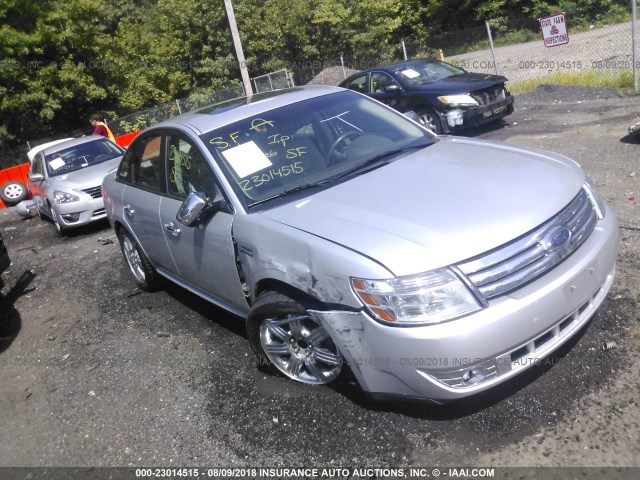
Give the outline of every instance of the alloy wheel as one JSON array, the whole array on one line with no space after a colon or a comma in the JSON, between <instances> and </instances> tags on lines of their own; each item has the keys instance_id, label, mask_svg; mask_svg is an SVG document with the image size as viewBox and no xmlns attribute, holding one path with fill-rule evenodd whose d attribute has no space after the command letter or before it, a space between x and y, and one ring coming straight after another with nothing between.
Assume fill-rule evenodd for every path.
<instances>
[{"instance_id":1,"label":"alloy wheel","mask_svg":"<svg viewBox=\"0 0 640 480\"><path fill-rule=\"evenodd\" d=\"M278 319L269 318L263 321L260 328L260 340L262 348L270 361L285 375L292 379L309 384L326 384L336 379L340 374L344 360L331 338L323 327L307 314Z\"/></svg>"},{"instance_id":2,"label":"alloy wheel","mask_svg":"<svg viewBox=\"0 0 640 480\"><path fill-rule=\"evenodd\" d=\"M438 134L438 130L435 117L429 112L422 112L419 116L420 123L434 133Z\"/></svg>"},{"instance_id":3,"label":"alloy wheel","mask_svg":"<svg viewBox=\"0 0 640 480\"><path fill-rule=\"evenodd\" d=\"M129 236L125 234L123 238L123 248L124 254L131 271L135 277L140 283L144 283L146 279L145 273L140 255L136 245L132 239Z\"/></svg>"}]
</instances>

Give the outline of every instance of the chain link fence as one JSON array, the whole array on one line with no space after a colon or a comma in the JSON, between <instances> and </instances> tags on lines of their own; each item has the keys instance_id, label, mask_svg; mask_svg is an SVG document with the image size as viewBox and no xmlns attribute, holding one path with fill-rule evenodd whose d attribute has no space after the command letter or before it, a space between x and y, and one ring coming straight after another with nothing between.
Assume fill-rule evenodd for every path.
<instances>
[{"instance_id":1,"label":"chain link fence","mask_svg":"<svg viewBox=\"0 0 640 480\"><path fill-rule=\"evenodd\" d=\"M260 93L294 86L293 78L291 78L286 68L270 73L252 78L254 85L254 93Z\"/></svg>"},{"instance_id":2,"label":"chain link fence","mask_svg":"<svg viewBox=\"0 0 640 480\"><path fill-rule=\"evenodd\" d=\"M414 58L427 57L440 58L473 72L504 75L512 82L545 80L565 83L578 82L577 76L582 76L582 81L593 86L633 86L633 68L640 69L639 60L634 61L632 41L633 33L631 17L632 0L613 5L609 2L589 2L564 2L565 12L555 10L541 13L541 18L563 13L568 36L568 42L551 46L545 46L540 18L522 15L518 18L479 22L477 26L430 36L418 42L414 41L383 48L374 59L354 56L323 61L321 71L315 66L316 73L309 83L316 84L337 84L353 72L382 64ZM297 77L309 77L309 69L295 71ZM640 37L640 27L636 27L636 37Z\"/></svg>"},{"instance_id":3,"label":"chain link fence","mask_svg":"<svg viewBox=\"0 0 640 480\"><path fill-rule=\"evenodd\" d=\"M30 148L26 145L15 148L7 149L4 148L0 149L0 170L3 169L18 165L22 163L26 163L28 160L27 153Z\"/></svg>"},{"instance_id":4,"label":"chain link fence","mask_svg":"<svg viewBox=\"0 0 640 480\"><path fill-rule=\"evenodd\" d=\"M565 14L568 42L554 46L545 46L539 22L533 30L531 22L509 22L496 29L490 22L486 25L484 41L478 41L476 47L465 52L457 53L460 49L454 45L443 42L437 46L443 50L446 61L460 66L466 70L503 75L513 82L548 78L552 80L570 82L572 76L580 74L590 83L597 85L631 86L633 73L632 31L630 17L628 21L604 26L597 26L596 22L586 25L571 26L571 18ZM461 32L461 36L465 36L471 32ZM494 48L490 49L490 41L494 42ZM515 43L514 39L528 40Z\"/></svg>"},{"instance_id":5,"label":"chain link fence","mask_svg":"<svg viewBox=\"0 0 640 480\"><path fill-rule=\"evenodd\" d=\"M107 119L107 123L115 136L122 135L140 130L160 122L203 106L214 103L240 97L244 95L244 91L242 85L235 85L229 88L212 92L193 94L185 98L179 99L154 107L136 112L111 120Z\"/></svg>"}]
</instances>

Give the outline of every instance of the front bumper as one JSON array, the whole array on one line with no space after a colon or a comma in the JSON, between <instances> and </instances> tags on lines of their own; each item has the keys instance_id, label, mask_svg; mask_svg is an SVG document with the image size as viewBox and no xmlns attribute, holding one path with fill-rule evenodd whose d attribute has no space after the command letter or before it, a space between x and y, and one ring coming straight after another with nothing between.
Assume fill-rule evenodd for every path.
<instances>
[{"instance_id":1,"label":"front bumper","mask_svg":"<svg viewBox=\"0 0 640 480\"><path fill-rule=\"evenodd\" d=\"M487 308L466 317L436 325L403 328L386 326L374 320L364 312L327 311L313 313L326 327L364 390L373 394L394 395L445 402L466 397L491 388L538 363L576 334L589 320L603 301L613 282L618 245L618 225L614 214L609 208L606 217L599 222L587 241L573 254L548 273L515 292L492 300Z\"/></svg>"},{"instance_id":2,"label":"front bumper","mask_svg":"<svg viewBox=\"0 0 640 480\"><path fill-rule=\"evenodd\" d=\"M441 119L441 123L444 127L445 133L456 130L461 128L474 127L503 118L514 111L513 103L515 98L509 94L507 97L489 104L473 107L463 107L451 109L440 113ZM458 116L462 123L458 125L455 121L448 119L452 112L459 112Z\"/></svg>"},{"instance_id":3,"label":"front bumper","mask_svg":"<svg viewBox=\"0 0 640 480\"><path fill-rule=\"evenodd\" d=\"M514 97L510 95L503 99L489 104L470 108L466 110L465 121L466 126L476 126L502 118L512 113L513 109Z\"/></svg>"},{"instance_id":4,"label":"front bumper","mask_svg":"<svg viewBox=\"0 0 640 480\"><path fill-rule=\"evenodd\" d=\"M92 198L87 195L88 198L82 198L78 201L60 204L56 204L52 206L57 212L59 221L63 228L69 228L81 226L96 221L106 218L106 212L104 202L102 197L96 198Z\"/></svg>"}]
</instances>

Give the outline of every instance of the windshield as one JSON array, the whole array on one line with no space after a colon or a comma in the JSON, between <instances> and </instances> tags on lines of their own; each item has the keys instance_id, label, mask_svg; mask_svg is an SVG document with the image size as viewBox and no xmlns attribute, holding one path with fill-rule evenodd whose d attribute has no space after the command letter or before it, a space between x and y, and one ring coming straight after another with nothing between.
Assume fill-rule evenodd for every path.
<instances>
[{"instance_id":1,"label":"windshield","mask_svg":"<svg viewBox=\"0 0 640 480\"><path fill-rule=\"evenodd\" d=\"M405 64L392 70L405 86L414 86L431 83L450 77L462 74L466 72L462 69L450 64L436 60L425 60L411 63L410 65Z\"/></svg>"},{"instance_id":2,"label":"windshield","mask_svg":"<svg viewBox=\"0 0 640 480\"><path fill-rule=\"evenodd\" d=\"M202 135L202 140L220 164L230 183L246 206L254 205L314 186L328 186L350 175L359 175L368 170L357 167L381 160L387 163L405 153L430 144L435 140L432 135L411 121L374 100L349 91L345 91L299 102L262 113Z\"/></svg>"},{"instance_id":3,"label":"windshield","mask_svg":"<svg viewBox=\"0 0 640 480\"><path fill-rule=\"evenodd\" d=\"M48 173L50 177L66 174L101 163L108 160L121 156L124 152L121 148L105 138L80 144L46 155L45 162Z\"/></svg>"}]
</instances>

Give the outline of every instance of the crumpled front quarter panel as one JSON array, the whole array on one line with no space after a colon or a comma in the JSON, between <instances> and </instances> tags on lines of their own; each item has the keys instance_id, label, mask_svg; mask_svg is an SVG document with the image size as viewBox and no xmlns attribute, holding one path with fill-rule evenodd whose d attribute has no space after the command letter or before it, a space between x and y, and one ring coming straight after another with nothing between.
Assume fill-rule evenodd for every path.
<instances>
[{"instance_id":1,"label":"crumpled front quarter panel","mask_svg":"<svg viewBox=\"0 0 640 480\"><path fill-rule=\"evenodd\" d=\"M386 268L361 254L324 239L269 219L258 213L247 215L237 216L234 223L233 232L243 272L253 301L256 295L256 286L261 282L267 280L276 280L296 288L325 303L345 305L357 308L362 307L353 294L350 285L350 277L355 276L367 278L386 278L393 276Z\"/></svg>"}]
</instances>

